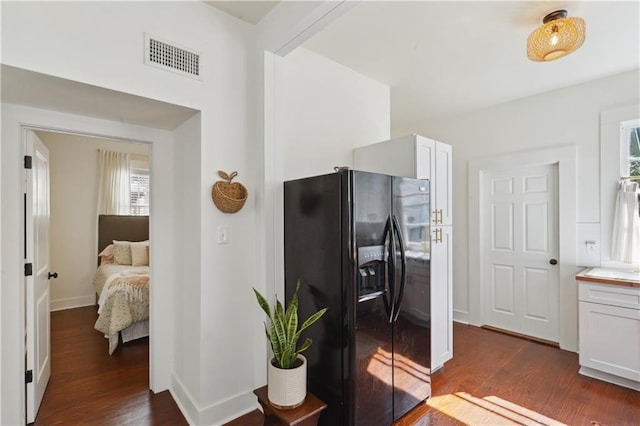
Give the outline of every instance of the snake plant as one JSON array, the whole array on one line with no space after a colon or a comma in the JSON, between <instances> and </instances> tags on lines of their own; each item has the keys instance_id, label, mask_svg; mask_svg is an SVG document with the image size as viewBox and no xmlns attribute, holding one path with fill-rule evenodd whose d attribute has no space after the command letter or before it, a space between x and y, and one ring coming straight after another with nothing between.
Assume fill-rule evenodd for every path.
<instances>
[{"instance_id":1,"label":"snake plant","mask_svg":"<svg viewBox=\"0 0 640 426\"><path fill-rule=\"evenodd\" d=\"M298 290L300 286L299 280L296 289L290 302L285 311L281 302L276 299L274 306L273 316L268 302L265 297L254 288L255 294L259 305L266 314L270 321L270 326L265 322L265 331L267 338L270 342L274 354L275 366L282 369L289 369L294 368L293 364L299 354L310 347L312 340L307 337L301 346L297 346L298 340L302 332L318 320L326 312L327 308L322 309L312 315L298 328Z\"/></svg>"}]
</instances>

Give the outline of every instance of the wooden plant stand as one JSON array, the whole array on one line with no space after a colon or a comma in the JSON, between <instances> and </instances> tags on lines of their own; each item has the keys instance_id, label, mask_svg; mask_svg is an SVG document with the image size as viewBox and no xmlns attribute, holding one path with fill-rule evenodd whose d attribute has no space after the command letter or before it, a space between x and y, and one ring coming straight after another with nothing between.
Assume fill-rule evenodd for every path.
<instances>
[{"instance_id":1,"label":"wooden plant stand","mask_svg":"<svg viewBox=\"0 0 640 426\"><path fill-rule=\"evenodd\" d=\"M309 392L308 391L304 403L298 407L288 410L281 410L274 407L270 404L267 394L267 387L266 385L253 391L262 407L264 414L264 425L274 426L278 425L293 426L316 426L322 411L328 406L325 403Z\"/></svg>"}]
</instances>

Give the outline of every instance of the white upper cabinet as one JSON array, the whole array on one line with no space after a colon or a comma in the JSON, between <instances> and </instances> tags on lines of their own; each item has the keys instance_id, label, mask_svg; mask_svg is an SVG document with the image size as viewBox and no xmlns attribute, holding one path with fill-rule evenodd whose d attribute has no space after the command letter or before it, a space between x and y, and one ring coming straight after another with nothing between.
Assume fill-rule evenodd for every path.
<instances>
[{"instance_id":1,"label":"white upper cabinet","mask_svg":"<svg viewBox=\"0 0 640 426\"><path fill-rule=\"evenodd\" d=\"M414 134L410 135L354 149L354 169L358 170L423 179L429 179L431 183L431 210L432 224L444 226L452 225L452 146L423 136Z\"/></svg>"}]
</instances>

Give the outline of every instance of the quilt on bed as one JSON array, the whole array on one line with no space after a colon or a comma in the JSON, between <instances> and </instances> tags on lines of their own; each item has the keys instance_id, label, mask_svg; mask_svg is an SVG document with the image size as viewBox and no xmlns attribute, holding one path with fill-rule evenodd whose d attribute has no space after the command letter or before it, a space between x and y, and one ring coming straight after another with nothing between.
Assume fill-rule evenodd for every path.
<instances>
[{"instance_id":1,"label":"quilt on bed","mask_svg":"<svg viewBox=\"0 0 640 426\"><path fill-rule=\"evenodd\" d=\"M100 295L98 312L99 316L95 324L95 329L105 334L109 341L109 353L112 354L118 344L119 332L136 322L148 319L149 315L149 274L133 269L129 269L111 275L106 281Z\"/></svg>"}]
</instances>

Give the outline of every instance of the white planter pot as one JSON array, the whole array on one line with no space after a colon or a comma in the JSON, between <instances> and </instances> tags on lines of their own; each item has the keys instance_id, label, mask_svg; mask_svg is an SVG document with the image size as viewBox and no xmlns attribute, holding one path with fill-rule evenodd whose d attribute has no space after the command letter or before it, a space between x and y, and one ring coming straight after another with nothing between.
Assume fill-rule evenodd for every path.
<instances>
[{"instance_id":1,"label":"white planter pot","mask_svg":"<svg viewBox=\"0 0 640 426\"><path fill-rule=\"evenodd\" d=\"M268 366L268 397L269 401L275 408L282 409L292 409L298 407L304 402L306 395L307 362L304 356L298 354L298 358L302 360L302 365L292 369L281 369L274 366L271 359Z\"/></svg>"}]
</instances>

